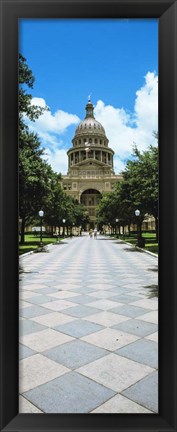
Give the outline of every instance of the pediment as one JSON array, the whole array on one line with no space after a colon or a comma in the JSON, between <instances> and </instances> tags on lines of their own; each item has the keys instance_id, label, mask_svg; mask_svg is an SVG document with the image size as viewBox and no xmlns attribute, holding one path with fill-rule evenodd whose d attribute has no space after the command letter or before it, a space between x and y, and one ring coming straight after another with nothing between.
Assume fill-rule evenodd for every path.
<instances>
[{"instance_id":1,"label":"pediment","mask_svg":"<svg viewBox=\"0 0 177 432\"><path fill-rule=\"evenodd\" d=\"M88 160L90 161L86 160L82 161L75 165L76 166L82 169L83 166L83 169L88 169L104 167L107 165L102 162L98 161L94 162L96 161L93 159ZM111 167L109 166L108 166L109 168Z\"/></svg>"}]
</instances>

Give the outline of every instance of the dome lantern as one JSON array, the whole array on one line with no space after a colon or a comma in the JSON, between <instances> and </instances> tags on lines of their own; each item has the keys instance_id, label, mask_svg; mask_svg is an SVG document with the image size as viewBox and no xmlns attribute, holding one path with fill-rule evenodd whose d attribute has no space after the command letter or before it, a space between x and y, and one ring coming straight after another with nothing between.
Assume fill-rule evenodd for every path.
<instances>
[{"instance_id":1,"label":"dome lantern","mask_svg":"<svg viewBox=\"0 0 177 432\"><path fill-rule=\"evenodd\" d=\"M94 108L91 102L90 97L89 95L88 102L85 108L86 110L86 114L85 118L90 118L88 117L94 118L94 116L93 112Z\"/></svg>"}]
</instances>

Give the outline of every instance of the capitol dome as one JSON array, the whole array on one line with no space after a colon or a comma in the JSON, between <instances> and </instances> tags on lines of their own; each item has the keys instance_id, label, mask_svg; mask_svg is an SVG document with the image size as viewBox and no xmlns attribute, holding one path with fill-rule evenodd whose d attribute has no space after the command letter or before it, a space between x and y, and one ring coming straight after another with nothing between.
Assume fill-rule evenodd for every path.
<instances>
[{"instance_id":1,"label":"capitol dome","mask_svg":"<svg viewBox=\"0 0 177 432\"><path fill-rule=\"evenodd\" d=\"M110 148L108 146L109 141L105 133L105 131L101 123L96 120L93 112L94 108L89 98L86 108L86 114L84 120L80 122L75 131L74 137L72 141L73 146L69 149L67 153L68 157L68 162L69 170L74 167L84 168L87 164L91 165L94 164L100 168L101 166L107 169L113 169L113 159L114 151Z\"/></svg>"},{"instance_id":2,"label":"capitol dome","mask_svg":"<svg viewBox=\"0 0 177 432\"><path fill-rule=\"evenodd\" d=\"M101 123L96 120L93 112L94 108L90 100L90 98L85 108L86 110L86 115L84 120L80 122L76 129L74 137L72 141L73 145L76 146L83 146L85 142L89 142L91 144L96 144L103 145L107 147L109 141L106 136L104 127L101 124Z\"/></svg>"}]
</instances>

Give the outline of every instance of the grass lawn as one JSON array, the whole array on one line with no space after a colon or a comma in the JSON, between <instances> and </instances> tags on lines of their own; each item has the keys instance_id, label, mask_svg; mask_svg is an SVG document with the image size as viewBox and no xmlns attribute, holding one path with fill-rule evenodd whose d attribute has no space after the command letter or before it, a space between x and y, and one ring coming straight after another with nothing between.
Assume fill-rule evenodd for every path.
<instances>
[{"instance_id":1,"label":"grass lawn","mask_svg":"<svg viewBox=\"0 0 177 432\"><path fill-rule=\"evenodd\" d=\"M143 232L141 236L145 238L145 247L144 249L151 252L158 254L158 244L156 240L156 235L155 233L147 232ZM137 243L137 235L135 234L131 234L130 238L128 235L124 236L124 240L134 245Z\"/></svg>"},{"instance_id":2,"label":"grass lawn","mask_svg":"<svg viewBox=\"0 0 177 432\"><path fill-rule=\"evenodd\" d=\"M40 235L35 236L30 234L26 234L25 237L25 243L21 244L19 244L19 255L32 251L40 247ZM48 237L44 235L42 237L42 243L45 245L56 243L56 237ZM61 238L60 239L61 241Z\"/></svg>"}]
</instances>

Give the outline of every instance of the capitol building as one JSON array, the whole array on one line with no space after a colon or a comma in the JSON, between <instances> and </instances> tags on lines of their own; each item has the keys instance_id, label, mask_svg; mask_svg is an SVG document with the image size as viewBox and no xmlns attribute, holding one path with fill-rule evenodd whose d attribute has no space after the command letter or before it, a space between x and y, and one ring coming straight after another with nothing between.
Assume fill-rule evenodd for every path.
<instances>
[{"instance_id":1,"label":"capitol building","mask_svg":"<svg viewBox=\"0 0 177 432\"><path fill-rule=\"evenodd\" d=\"M115 184L122 179L122 175L115 175L113 164L114 152L109 146L109 141L106 135L105 130L101 124L94 118L94 108L89 97L88 103L85 108L86 110L86 114L84 120L80 122L76 129L75 134L72 140L72 147L67 151L68 161L68 171L67 175L62 175L62 186L66 193L76 199L86 207L91 224L94 226L96 219L96 208L103 192L111 192L114 188Z\"/></svg>"}]
</instances>

